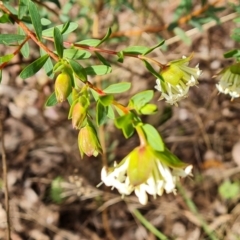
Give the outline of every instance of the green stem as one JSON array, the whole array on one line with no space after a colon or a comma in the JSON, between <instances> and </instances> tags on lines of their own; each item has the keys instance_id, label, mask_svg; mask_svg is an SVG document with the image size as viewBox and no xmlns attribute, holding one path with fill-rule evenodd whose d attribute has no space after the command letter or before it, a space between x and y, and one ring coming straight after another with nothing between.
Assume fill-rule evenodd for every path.
<instances>
[{"instance_id":1,"label":"green stem","mask_svg":"<svg viewBox=\"0 0 240 240\"><path fill-rule=\"evenodd\" d=\"M142 146L146 146L148 144L147 141L145 134L142 128L142 123L139 123L135 128L137 132L139 137L141 147Z\"/></svg>"},{"instance_id":2,"label":"green stem","mask_svg":"<svg viewBox=\"0 0 240 240\"><path fill-rule=\"evenodd\" d=\"M168 240L169 238L162 233L147 220L136 208L132 213L134 214L134 215L143 225L144 226L158 238L158 239L163 240Z\"/></svg>"},{"instance_id":3,"label":"green stem","mask_svg":"<svg viewBox=\"0 0 240 240\"><path fill-rule=\"evenodd\" d=\"M203 229L206 234L208 235L209 239L214 240L218 240L219 238L215 236L214 232L208 227L208 225L199 213L197 208L193 201L188 197L184 188L179 184L178 183L177 187L180 193L184 199L191 212L197 217L200 222Z\"/></svg>"}]
</instances>

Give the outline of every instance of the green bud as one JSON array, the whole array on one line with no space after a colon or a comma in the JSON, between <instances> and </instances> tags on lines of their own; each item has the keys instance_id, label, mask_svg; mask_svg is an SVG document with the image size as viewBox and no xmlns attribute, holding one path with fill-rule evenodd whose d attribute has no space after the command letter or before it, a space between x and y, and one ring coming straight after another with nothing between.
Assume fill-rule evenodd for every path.
<instances>
[{"instance_id":1,"label":"green bud","mask_svg":"<svg viewBox=\"0 0 240 240\"><path fill-rule=\"evenodd\" d=\"M68 73L64 72L63 72L59 74L55 82L55 91L56 97L58 102L62 102L65 101L70 94L72 90L72 87L71 78Z\"/></svg>"},{"instance_id":2,"label":"green bud","mask_svg":"<svg viewBox=\"0 0 240 240\"><path fill-rule=\"evenodd\" d=\"M81 128L80 132L79 130L78 140L78 144L81 155L82 158L84 153L85 154L89 157L93 155L94 156L96 157L99 153L102 153L102 149L98 139L97 134L95 130L92 126L88 125L84 126L86 127Z\"/></svg>"}]
</instances>

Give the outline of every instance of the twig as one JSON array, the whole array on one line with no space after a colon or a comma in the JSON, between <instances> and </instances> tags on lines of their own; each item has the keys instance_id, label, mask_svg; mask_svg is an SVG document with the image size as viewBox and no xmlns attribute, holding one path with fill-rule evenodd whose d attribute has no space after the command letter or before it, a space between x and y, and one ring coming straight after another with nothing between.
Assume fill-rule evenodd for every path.
<instances>
[{"instance_id":1,"label":"twig","mask_svg":"<svg viewBox=\"0 0 240 240\"><path fill-rule=\"evenodd\" d=\"M5 204L6 213L7 223L7 227L6 231L7 233L7 240L11 240L11 233L10 216L9 197L8 187L7 172L7 165L6 152L4 144L4 140L3 121L3 115L2 108L0 105L0 128L1 144L0 149L1 147L2 162L3 176L4 186Z\"/></svg>"}]
</instances>

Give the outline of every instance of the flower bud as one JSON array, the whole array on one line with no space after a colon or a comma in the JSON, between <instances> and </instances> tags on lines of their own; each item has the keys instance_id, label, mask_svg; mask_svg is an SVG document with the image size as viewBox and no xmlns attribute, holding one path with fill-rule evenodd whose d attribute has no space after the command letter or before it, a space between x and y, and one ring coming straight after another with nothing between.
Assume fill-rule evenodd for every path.
<instances>
[{"instance_id":1,"label":"flower bud","mask_svg":"<svg viewBox=\"0 0 240 240\"><path fill-rule=\"evenodd\" d=\"M82 103L78 102L73 106L72 115L72 124L73 128L77 128L76 129L80 128L87 115L88 104L87 106L83 106Z\"/></svg>"},{"instance_id":2,"label":"flower bud","mask_svg":"<svg viewBox=\"0 0 240 240\"><path fill-rule=\"evenodd\" d=\"M82 158L85 153L88 157L93 155L94 156L96 157L98 154L102 152L101 146L98 139L97 134L95 130L92 126L88 125L84 126L86 127L81 128L81 129L78 136L78 144L81 155Z\"/></svg>"},{"instance_id":3,"label":"flower bud","mask_svg":"<svg viewBox=\"0 0 240 240\"><path fill-rule=\"evenodd\" d=\"M55 91L56 97L58 102L62 102L65 101L70 94L72 90L72 87L71 78L68 73L64 72L63 72L59 74L55 82Z\"/></svg>"}]
</instances>

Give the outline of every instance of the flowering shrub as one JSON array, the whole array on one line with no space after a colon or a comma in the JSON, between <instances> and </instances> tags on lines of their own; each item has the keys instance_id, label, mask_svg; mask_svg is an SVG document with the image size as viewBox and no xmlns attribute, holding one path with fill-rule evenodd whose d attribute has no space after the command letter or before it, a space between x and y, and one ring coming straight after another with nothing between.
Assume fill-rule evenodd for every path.
<instances>
[{"instance_id":1,"label":"flowering shrub","mask_svg":"<svg viewBox=\"0 0 240 240\"><path fill-rule=\"evenodd\" d=\"M149 115L157 113L157 106L151 102L154 96L153 88L140 92L130 98L126 107L117 101L115 95L130 90L131 82L123 82L112 84L102 89L93 84L90 80L91 76L104 75L112 72L112 68L108 60L101 53L115 56L120 64L126 57L133 57L142 62L150 73L157 79L155 89L161 93L161 99L172 105L176 105L182 100L187 97L191 87L197 85L201 71L199 66L191 67L190 62L193 55L164 64L158 60L148 57L150 53L164 45L164 40L152 47L140 46L131 46L119 51L108 50L100 46L114 35L110 28L102 39L87 38L77 42L69 42L65 40L69 34L75 31L79 27L75 22L65 21L64 24L51 26L47 19L42 17L38 7L39 1L20 0L18 5L14 6L10 1L0 2L0 21L4 24L14 24L18 26L18 32L11 34L0 34L0 44L16 48L14 52L0 57L0 71L19 53L26 59L29 55L29 41L33 41L40 49L38 58L23 69L20 74L21 79L26 79L37 73L43 67L47 76L52 79L56 79L54 91L46 101L46 107L50 107L67 100L69 107L68 119L72 119L73 128L79 131L78 144L81 155L96 156L102 153L102 148L98 136L97 128L102 125L109 119L113 119L116 128L121 129L124 136L128 140L136 131L139 137L140 145L133 150L119 163L115 163L114 167L109 169L105 165L102 170L101 177L103 183L117 189L121 195L129 195L134 191L142 205L148 202L148 193L154 197L162 195L164 191L168 193L176 193L176 185L180 178L191 175L192 166L182 162L166 147L159 133L154 126L142 121L142 115ZM239 97L240 92L239 63L235 63L219 73L220 81L216 86L220 92L228 94L233 98ZM203 10L198 13L208 17L217 18L216 14L217 10L214 5L208 4L204 5L206 1L202 1ZM169 24L169 30L175 30L184 41L188 40L177 27L182 21ZM101 64L84 67L82 62L90 59L94 55ZM227 52L226 57L234 57L239 60L239 50ZM201 25L201 19L196 13L192 13L196 25ZM48 0L60 8L58 0ZM94 109L96 117L92 116L90 109ZM238 32L234 36L239 41ZM47 7L44 0L42 5Z\"/></svg>"}]
</instances>

